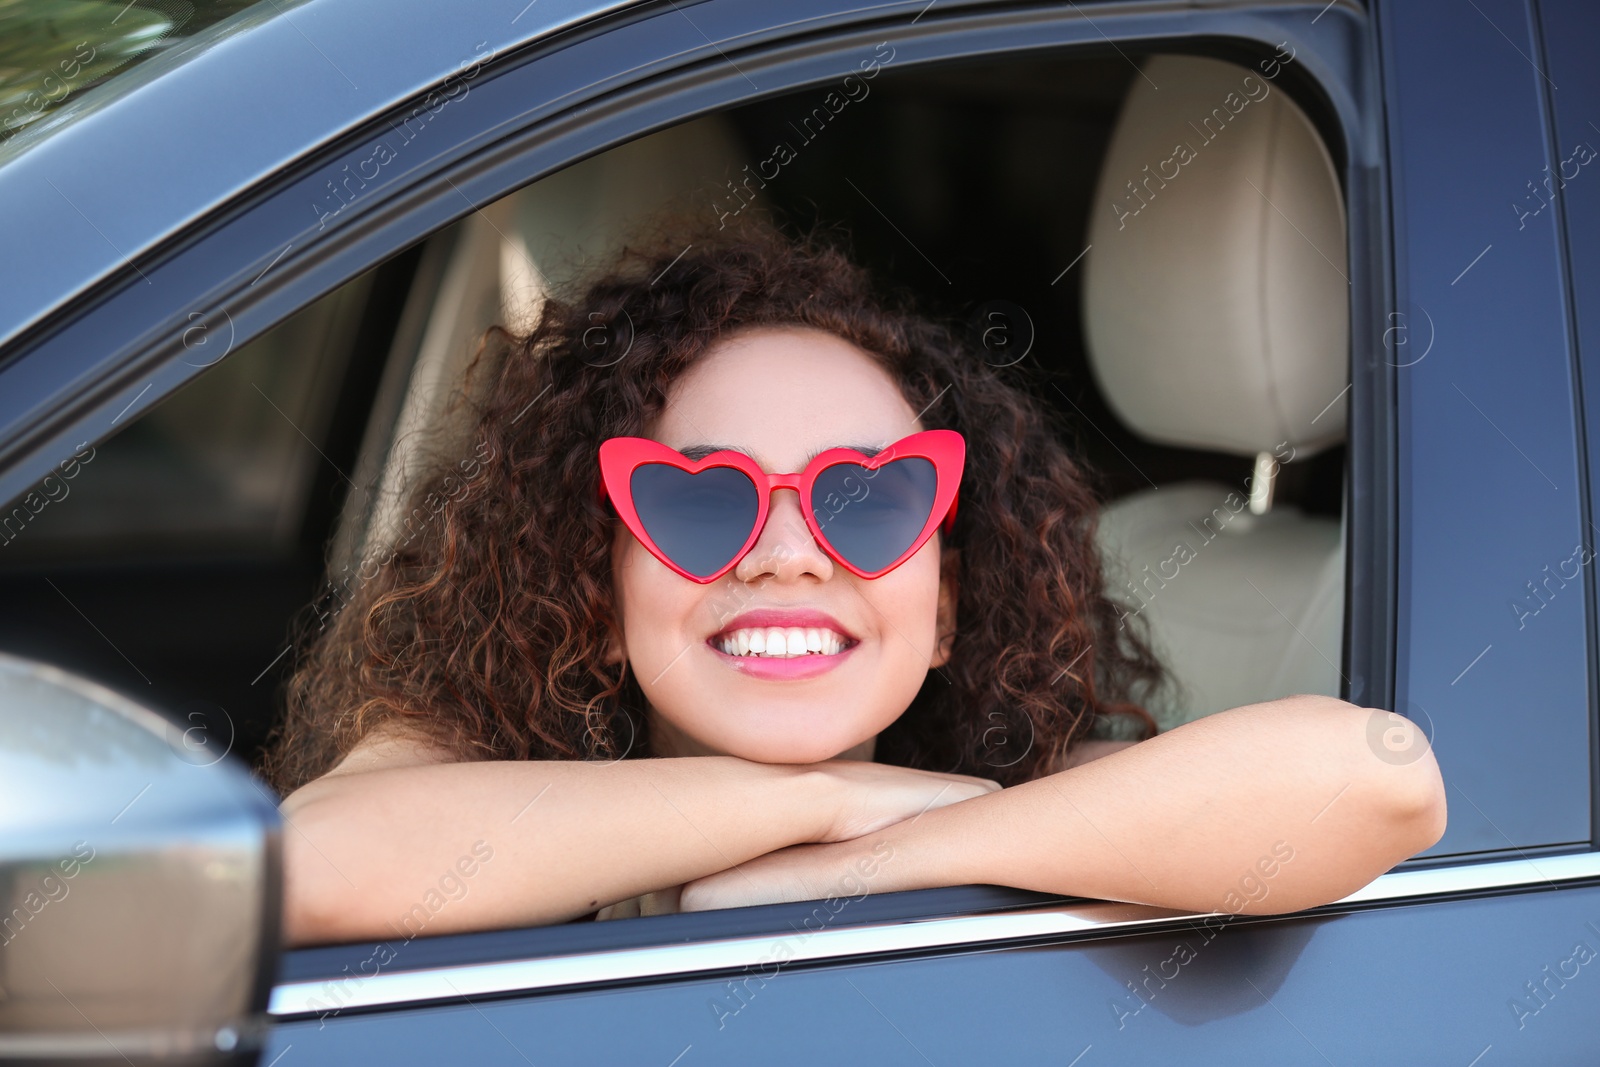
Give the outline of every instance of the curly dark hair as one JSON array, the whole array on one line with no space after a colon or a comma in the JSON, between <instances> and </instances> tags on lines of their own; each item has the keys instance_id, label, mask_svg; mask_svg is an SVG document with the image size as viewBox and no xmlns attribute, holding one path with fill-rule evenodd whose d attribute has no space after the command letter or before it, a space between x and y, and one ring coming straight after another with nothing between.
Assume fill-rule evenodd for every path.
<instances>
[{"instance_id":1,"label":"curly dark hair","mask_svg":"<svg viewBox=\"0 0 1600 1067\"><path fill-rule=\"evenodd\" d=\"M671 385L717 340L745 327L795 325L823 329L860 347L885 367L926 427L957 429L967 441L967 471L950 546L960 548L956 634L946 666L932 670L907 710L878 737L875 758L884 763L991 777L1005 786L1051 772L1098 722L1129 721L1143 738L1158 728L1137 697L1147 698L1165 677L1147 642L1108 598L1094 538L1098 504L1088 473L1069 454L1052 413L1031 397L1028 382L1007 383L958 329L919 313L906 292L883 293L841 247L837 229L789 237L769 222L712 232L657 229L655 238L631 243L603 276L547 300L530 335L490 329L471 372L489 375L472 417L480 462L443 465L421 480L411 500L423 521L359 584L329 627L304 629L282 721L264 769L283 792L324 773L379 723L409 727L466 760L607 759L650 756L642 692L625 663L605 663L607 636L620 632L611 585L611 547L620 522L598 496L597 446L611 436L640 434L664 408Z\"/></svg>"}]
</instances>

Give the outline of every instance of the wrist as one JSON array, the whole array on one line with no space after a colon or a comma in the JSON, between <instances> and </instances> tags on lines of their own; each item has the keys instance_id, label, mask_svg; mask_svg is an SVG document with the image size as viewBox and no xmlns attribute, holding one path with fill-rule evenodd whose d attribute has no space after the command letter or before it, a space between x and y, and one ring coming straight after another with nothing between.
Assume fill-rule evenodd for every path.
<instances>
[{"instance_id":1,"label":"wrist","mask_svg":"<svg viewBox=\"0 0 1600 1067\"><path fill-rule=\"evenodd\" d=\"M869 835L819 847L830 851L836 857L830 863L837 871L827 891L830 896L862 899L869 895L928 887L935 883L923 884L915 875L912 862L913 855L894 843L887 829Z\"/></svg>"},{"instance_id":2,"label":"wrist","mask_svg":"<svg viewBox=\"0 0 1600 1067\"><path fill-rule=\"evenodd\" d=\"M888 827L861 840L861 845L873 848L880 864L880 872L874 882L874 891L883 892L986 883L989 879L979 874L973 861L970 832L958 810L974 802L965 801L928 811Z\"/></svg>"},{"instance_id":3,"label":"wrist","mask_svg":"<svg viewBox=\"0 0 1600 1067\"><path fill-rule=\"evenodd\" d=\"M784 784L796 807L799 835L793 843L798 844L827 842L836 840L844 792L836 778L814 764L787 766L788 781Z\"/></svg>"},{"instance_id":4,"label":"wrist","mask_svg":"<svg viewBox=\"0 0 1600 1067\"><path fill-rule=\"evenodd\" d=\"M842 793L836 780L815 764L764 763L731 756L714 757L731 762L738 770L733 788L739 790L742 800L761 798L765 811L763 821L773 827L781 827L780 840L773 848L826 841L838 822Z\"/></svg>"}]
</instances>

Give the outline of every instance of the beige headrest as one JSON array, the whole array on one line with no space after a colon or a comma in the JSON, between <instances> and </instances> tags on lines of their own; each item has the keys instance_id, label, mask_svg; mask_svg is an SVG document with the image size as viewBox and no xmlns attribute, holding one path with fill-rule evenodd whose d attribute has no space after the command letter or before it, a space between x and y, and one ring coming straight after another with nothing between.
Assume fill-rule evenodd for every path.
<instances>
[{"instance_id":1,"label":"beige headrest","mask_svg":"<svg viewBox=\"0 0 1600 1067\"><path fill-rule=\"evenodd\" d=\"M1348 375L1348 274L1343 201L1332 160L1309 120L1286 93L1256 70L1208 58L1160 55L1146 60L1118 119L1093 202L1084 267L1084 317L1091 367L1113 410L1139 434L1160 443L1245 454L1269 452L1286 443L1303 455L1343 439Z\"/></svg>"}]
</instances>

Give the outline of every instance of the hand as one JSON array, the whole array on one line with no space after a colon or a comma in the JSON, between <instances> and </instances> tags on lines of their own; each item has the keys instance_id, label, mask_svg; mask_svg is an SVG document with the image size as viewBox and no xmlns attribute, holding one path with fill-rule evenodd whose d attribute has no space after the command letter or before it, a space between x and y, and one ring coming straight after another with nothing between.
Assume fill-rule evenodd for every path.
<instances>
[{"instance_id":1,"label":"hand","mask_svg":"<svg viewBox=\"0 0 1600 1067\"><path fill-rule=\"evenodd\" d=\"M804 900L834 899L838 911L844 898L860 899L871 891L888 891L894 887L887 877L894 862L894 847L886 840L855 839L841 842L796 845L771 852L730 869L692 880L683 886L679 900L679 911L697 911Z\"/></svg>"},{"instance_id":2,"label":"hand","mask_svg":"<svg viewBox=\"0 0 1600 1067\"><path fill-rule=\"evenodd\" d=\"M833 814L819 842L840 842L864 836L933 809L994 792L1002 787L995 781L965 775L918 770L862 760L834 759L811 765L827 779Z\"/></svg>"}]
</instances>

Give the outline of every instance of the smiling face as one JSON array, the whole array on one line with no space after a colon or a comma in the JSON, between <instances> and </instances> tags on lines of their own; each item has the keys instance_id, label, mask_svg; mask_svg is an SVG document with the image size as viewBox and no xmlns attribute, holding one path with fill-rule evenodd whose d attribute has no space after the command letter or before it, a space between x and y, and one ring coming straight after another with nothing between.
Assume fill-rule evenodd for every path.
<instances>
[{"instance_id":1,"label":"smiling face","mask_svg":"<svg viewBox=\"0 0 1600 1067\"><path fill-rule=\"evenodd\" d=\"M941 579L941 538L935 534L904 564L878 579L860 579L829 558L808 532L796 492L781 488L773 494L766 524L754 546L725 577L706 585L674 574L619 523L613 554L613 580L624 645L612 650L613 662L625 655L647 699L653 752L657 755L727 754L766 763L805 763L843 756L871 759L873 738L907 708L931 668L943 665L954 628L954 581ZM870 355L832 334L804 327L763 327L739 332L716 343L671 387L666 408L647 436L680 451L721 444L746 452L768 473L800 472L813 454L837 445L883 447L923 428L893 379ZM776 635L782 635L789 658L771 658Z\"/></svg>"}]
</instances>

